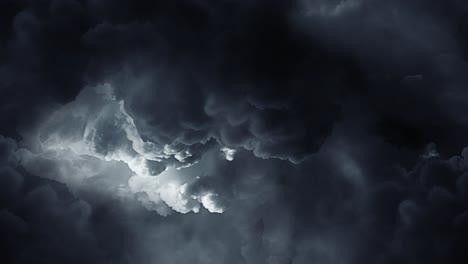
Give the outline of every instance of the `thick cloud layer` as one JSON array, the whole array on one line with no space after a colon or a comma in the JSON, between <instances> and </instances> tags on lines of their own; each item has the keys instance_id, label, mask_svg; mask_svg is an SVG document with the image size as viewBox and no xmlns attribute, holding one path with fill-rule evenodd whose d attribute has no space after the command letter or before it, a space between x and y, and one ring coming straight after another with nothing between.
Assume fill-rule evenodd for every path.
<instances>
[{"instance_id":1,"label":"thick cloud layer","mask_svg":"<svg viewBox=\"0 0 468 264\"><path fill-rule=\"evenodd\" d=\"M196 1L7 0L0 2L0 196L1 263L390 263L466 263L468 248L467 108L468 6L464 1L406 1L398 0Z\"/></svg>"}]
</instances>

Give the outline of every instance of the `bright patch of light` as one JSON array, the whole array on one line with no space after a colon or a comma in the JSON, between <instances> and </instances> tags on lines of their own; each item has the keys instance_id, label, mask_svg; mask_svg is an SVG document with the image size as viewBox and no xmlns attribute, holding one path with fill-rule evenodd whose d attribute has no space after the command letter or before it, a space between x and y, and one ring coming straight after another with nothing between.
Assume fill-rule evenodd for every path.
<instances>
[{"instance_id":1,"label":"bright patch of light","mask_svg":"<svg viewBox=\"0 0 468 264\"><path fill-rule=\"evenodd\" d=\"M231 149L226 147L224 147L220 149L224 154L225 155L225 159L229 161L233 161L234 160L234 156L236 152L236 150L235 149Z\"/></svg>"},{"instance_id":2,"label":"bright patch of light","mask_svg":"<svg viewBox=\"0 0 468 264\"><path fill-rule=\"evenodd\" d=\"M224 212L223 208L217 206L217 205L214 199L219 194L211 193L206 193L202 195L201 194L200 200L203 205L209 212L214 213L222 213Z\"/></svg>"}]
</instances>

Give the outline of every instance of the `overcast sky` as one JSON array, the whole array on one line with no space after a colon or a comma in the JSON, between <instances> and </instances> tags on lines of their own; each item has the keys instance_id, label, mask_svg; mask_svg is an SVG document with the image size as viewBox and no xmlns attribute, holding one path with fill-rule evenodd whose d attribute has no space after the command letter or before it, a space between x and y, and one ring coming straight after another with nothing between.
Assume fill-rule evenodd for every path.
<instances>
[{"instance_id":1,"label":"overcast sky","mask_svg":"<svg viewBox=\"0 0 468 264\"><path fill-rule=\"evenodd\" d=\"M239 264L456 264L468 263L468 2L461 0L171 0L0 0L0 262L8 264L125 264Z\"/></svg>"}]
</instances>

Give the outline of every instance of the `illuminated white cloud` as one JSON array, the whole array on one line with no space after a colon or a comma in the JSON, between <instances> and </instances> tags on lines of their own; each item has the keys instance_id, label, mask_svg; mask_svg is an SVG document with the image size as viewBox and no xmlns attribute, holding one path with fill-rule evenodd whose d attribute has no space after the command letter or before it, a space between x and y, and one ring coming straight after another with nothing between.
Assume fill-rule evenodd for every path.
<instances>
[{"instance_id":1,"label":"illuminated white cloud","mask_svg":"<svg viewBox=\"0 0 468 264\"><path fill-rule=\"evenodd\" d=\"M235 149L231 149L226 147L222 147L224 148L221 148L221 150L224 154L225 155L225 159L229 161L233 161L234 160L234 156L236 152L236 150Z\"/></svg>"},{"instance_id":2,"label":"illuminated white cloud","mask_svg":"<svg viewBox=\"0 0 468 264\"><path fill-rule=\"evenodd\" d=\"M215 199L218 194L214 193L206 192L208 193L205 193L199 197L199 200L208 211L214 213L223 213L224 211L224 209L222 207L218 206Z\"/></svg>"},{"instance_id":3,"label":"illuminated white cloud","mask_svg":"<svg viewBox=\"0 0 468 264\"><path fill-rule=\"evenodd\" d=\"M190 148L176 142L169 144L161 144L157 142L146 141L142 139L133 119L125 110L125 101L117 100L112 88L108 83L94 88L90 87L83 90L74 101L58 109L40 128L38 138L40 149L36 154L26 150L19 151L23 158L23 165L28 169L40 174L37 164L49 163L58 168L54 173L48 173L55 179L76 187L80 185L80 181L98 174L110 178L114 177L115 173L108 173L110 164L124 164L129 168L118 172L127 174L126 181L122 188L122 181L118 182L124 196L133 196L148 209L156 211L162 215L169 215L172 210L182 213L197 212L204 206L209 212L222 213L223 209L217 206L215 199L218 194L208 191L201 193L195 193L188 191L190 185L198 179L199 175L185 172L184 168L188 168L197 163ZM230 155L231 161L235 150L229 150L226 155Z\"/></svg>"}]
</instances>

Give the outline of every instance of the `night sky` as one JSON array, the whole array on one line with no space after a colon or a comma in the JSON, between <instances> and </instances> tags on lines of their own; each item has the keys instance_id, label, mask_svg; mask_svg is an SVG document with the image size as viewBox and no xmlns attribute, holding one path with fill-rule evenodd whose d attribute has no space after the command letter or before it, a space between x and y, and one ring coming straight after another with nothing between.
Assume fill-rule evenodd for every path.
<instances>
[{"instance_id":1,"label":"night sky","mask_svg":"<svg viewBox=\"0 0 468 264\"><path fill-rule=\"evenodd\" d=\"M9 264L399 264L468 264L468 0L77 0L0 0L0 263Z\"/></svg>"}]
</instances>

